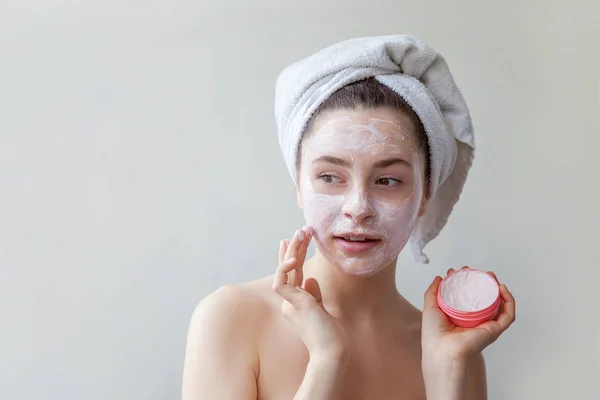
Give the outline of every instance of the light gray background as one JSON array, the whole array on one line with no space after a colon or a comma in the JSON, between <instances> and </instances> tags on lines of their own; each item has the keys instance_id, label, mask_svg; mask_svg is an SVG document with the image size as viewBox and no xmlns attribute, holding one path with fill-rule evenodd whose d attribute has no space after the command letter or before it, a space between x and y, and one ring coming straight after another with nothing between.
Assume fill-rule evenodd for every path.
<instances>
[{"instance_id":1,"label":"light gray background","mask_svg":"<svg viewBox=\"0 0 600 400\"><path fill-rule=\"evenodd\" d=\"M584 0L566 2L530 1L301 1L94 1L4 0L0 5L0 399L178 399L188 318L198 300L221 285L252 280L274 271L279 238L288 236L303 223L278 146L272 114L274 80L283 66L335 41L361 35L411 33L444 53L472 110L478 147L475 164L462 199L443 234L427 248L432 263L424 267L402 259L397 279L400 291L420 308L423 293L434 275L465 264L495 271L518 298L518 322L487 351L490 399L600 399L599 254L599 135L600 3Z\"/></svg>"}]
</instances>

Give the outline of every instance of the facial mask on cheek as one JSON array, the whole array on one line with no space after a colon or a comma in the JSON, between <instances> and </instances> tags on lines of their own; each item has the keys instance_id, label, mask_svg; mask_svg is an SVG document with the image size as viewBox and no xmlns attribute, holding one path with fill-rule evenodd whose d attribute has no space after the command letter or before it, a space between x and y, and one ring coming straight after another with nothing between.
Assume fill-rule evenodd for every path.
<instances>
[{"instance_id":1,"label":"facial mask on cheek","mask_svg":"<svg viewBox=\"0 0 600 400\"><path fill-rule=\"evenodd\" d=\"M373 152L380 153L382 146L391 146L387 150L397 147L412 166L412 179L408 193L397 194L395 198L384 198L373 194L385 189L371 189L363 187L360 167L356 164L350 173L354 175L356 184L349 183L342 192L337 194L319 193L314 186L306 167L302 172L301 194L306 224L315 230L315 241L319 250L330 262L346 272L354 275L367 276L376 273L394 261L407 242L417 219L423 195L423 181L420 175L419 158L414 146L402 141L407 139L399 130L394 137L390 132L382 133L372 128L387 121L371 120L369 125L344 123L343 128L351 128L351 135L338 125L333 132L312 138L311 146L318 146L319 152L328 151L336 154L343 153L355 161L363 155ZM377 239L367 250L361 251L348 250L348 241L335 237L348 233L361 234ZM357 220L356 215L364 215L369 217ZM338 135L337 139L332 139L333 135ZM358 244L350 242L351 247Z\"/></svg>"}]
</instances>

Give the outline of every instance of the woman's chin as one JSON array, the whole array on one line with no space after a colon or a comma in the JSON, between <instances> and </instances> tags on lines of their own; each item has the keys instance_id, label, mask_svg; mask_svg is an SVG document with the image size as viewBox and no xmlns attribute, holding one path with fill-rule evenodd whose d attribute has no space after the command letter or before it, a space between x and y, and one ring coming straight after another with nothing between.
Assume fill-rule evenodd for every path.
<instances>
[{"instance_id":1,"label":"woman's chin","mask_svg":"<svg viewBox=\"0 0 600 400\"><path fill-rule=\"evenodd\" d=\"M339 270L347 274L352 276L366 278L375 275L386 267L389 264L387 263L382 264L370 262L365 262L366 260L353 259L345 258L341 258L336 260L335 264Z\"/></svg>"},{"instance_id":2,"label":"woman's chin","mask_svg":"<svg viewBox=\"0 0 600 400\"><path fill-rule=\"evenodd\" d=\"M393 262L395 258L394 256L384 257L382 253L376 254L369 252L355 256L351 256L333 246L324 246L322 242L317 244L319 252L327 259L329 263L337 267L342 272L349 275L357 277L367 277L372 276L383 270Z\"/></svg>"}]
</instances>

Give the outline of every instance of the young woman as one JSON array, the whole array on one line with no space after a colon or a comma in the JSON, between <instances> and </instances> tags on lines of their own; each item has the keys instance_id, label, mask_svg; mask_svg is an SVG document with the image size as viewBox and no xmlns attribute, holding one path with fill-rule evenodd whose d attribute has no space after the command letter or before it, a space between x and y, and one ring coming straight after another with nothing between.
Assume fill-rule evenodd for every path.
<instances>
[{"instance_id":1,"label":"young woman","mask_svg":"<svg viewBox=\"0 0 600 400\"><path fill-rule=\"evenodd\" d=\"M183 400L215 399L248 400L293 399L297 400L372 399L482 400L487 398L485 368L481 351L499 337L515 319L515 302L505 285L500 285L503 304L496 318L470 330L454 326L437 305L436 297L441 277L436 277L425 293L423 312L416 309L395 289L397 256L410 239L432 202L433 152L430 145L433 141L426 122L401 95L371 76L336 88L307 116L294 157L292 176L296 179L299 206L304 212L306 225L280 244L279 265L274 275L245 284L222 287L202 300L192 316L187 345L183 387ZM316 253L306 260L310 241L316 241Z\"/></svg>"}]
</instances>

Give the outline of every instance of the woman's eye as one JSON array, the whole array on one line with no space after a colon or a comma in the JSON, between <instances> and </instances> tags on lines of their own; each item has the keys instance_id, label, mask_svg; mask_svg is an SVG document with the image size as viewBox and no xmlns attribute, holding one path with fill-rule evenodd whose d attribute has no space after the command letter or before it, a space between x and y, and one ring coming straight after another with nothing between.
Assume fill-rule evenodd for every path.
<instances>
[{"instance_id":1,"label":"woman's eye","mask_svg":"<svg viewBox=\"0 0 600 400\"><path fill-rule=\"evenodd\" d=\"M325 174L318 177L326 183L329 184L333 184L340 183L341 181L340 179L332 175L329 175Z\"/></svg>"},{"instance_id":2,"label":"woman's eye","mask_svg":"<svg viewBox=\"0 0 600 400\"><path fill-rule=\"evenodd\" d=\"M395 186L401 184L401 181L391 178L379 178L376 183L380 185L389 186Z\"/></svg>"}]
</instances>

